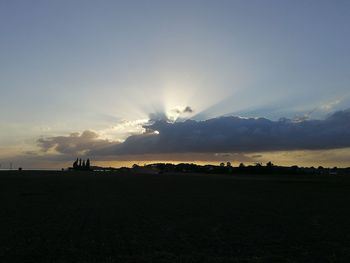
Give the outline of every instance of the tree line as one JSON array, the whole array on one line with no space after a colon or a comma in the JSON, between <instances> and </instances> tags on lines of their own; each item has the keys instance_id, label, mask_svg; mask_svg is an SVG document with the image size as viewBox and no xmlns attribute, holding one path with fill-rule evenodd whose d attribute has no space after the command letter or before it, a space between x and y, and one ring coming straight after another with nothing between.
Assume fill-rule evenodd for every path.
<instances>
[{"instance_id":1,"label":"tree line","mask_svg":"<svg viewBox=\"0 0 350 263\"><path fill-rule=\"evenodd\" d=\"M77 158L75 162L73 164L73 169L76 170L91 170L90 161L88 158L85 162L85 160L79 159Z\"/></svg>"}]
</instances>

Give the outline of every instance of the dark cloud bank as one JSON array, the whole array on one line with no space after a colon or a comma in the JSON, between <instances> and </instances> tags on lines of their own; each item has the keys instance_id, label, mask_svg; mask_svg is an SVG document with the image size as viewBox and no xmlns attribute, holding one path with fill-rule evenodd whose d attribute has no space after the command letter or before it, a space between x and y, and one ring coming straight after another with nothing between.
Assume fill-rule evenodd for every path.
<instances>
[{"instance_id":1,"label":"dark cloud bank","mask_svg":"<svg viewBox=\"0 0 350 263\"><path fill-rule=\"evenodd\" d=\"M78 133L73 133L68 136L61 136L46 138L42 138L38 139L37 143L39 147L40 147L42 151L47 152L52 149L62 154L71 155L78 155L76 154L82 155L93 150L102 150L116 144L115 142L110 142L107 140L103 140L98 138L98 134L94 132L87 130L80 134Z\"/></svg>"},{"instance_id":2,"label":"dark cloud bank","mask_svg":"<svg viewBox=\"0 0 350 263\"><path fill-rule=\"evenodd\" d=\"M200 121L189 120L182 122L169 123L165 121L155 121L152 125L145 126L146 133L128 137L124 143L117 143L101 140L91 134L86 134L63 137L55 137L47 139L40 139L39 144L45 150L52 148L61 153L74 152L74 141L80 142L76 146L80 151L84 150L89 154L96 156L103 155L123 155L146 154L179 153L214 153L237 152L245 153L269 151L304 150L313 150L332 149L350 147L350 109L347 110L337 112L324 120L308 120L297 122L286 119L275 121L262 118L254 119L255 118L245 119L237 117L223 117ZM66 140L72 143L67 145Z\"/></svg>"}]
</instances>

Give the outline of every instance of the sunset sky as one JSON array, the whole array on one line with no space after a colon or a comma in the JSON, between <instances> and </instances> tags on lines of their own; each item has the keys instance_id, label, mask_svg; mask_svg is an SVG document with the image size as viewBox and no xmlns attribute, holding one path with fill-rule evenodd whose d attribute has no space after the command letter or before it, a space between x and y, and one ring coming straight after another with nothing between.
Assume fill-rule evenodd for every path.
<instances>
[{"instance_id":1,"label":"sunset sky","mask_svg":"<svg viewBox=\"0 0 350 263\"><path fill-rule=\"evenodd\" d=\"M230 161L235 165L241 162L250 163L271 161L280 165L350 166L350 1L288 1L282 0L270 1L236 0L139 1L39 0L33 1L3 0L0 6L0 168L8 168L11 161L15 167L32 168L65 168L77 157L90 157L92 164L119 166L157 161L215 163Z\"/></svg>"}]
</instances>

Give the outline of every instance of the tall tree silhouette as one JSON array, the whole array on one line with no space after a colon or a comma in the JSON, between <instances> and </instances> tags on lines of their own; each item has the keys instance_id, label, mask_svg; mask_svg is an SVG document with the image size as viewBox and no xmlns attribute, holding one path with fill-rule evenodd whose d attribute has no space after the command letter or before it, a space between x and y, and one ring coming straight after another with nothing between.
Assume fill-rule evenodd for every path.
<instances>
[{"instance_id":1,"label":"tall tree silhouette","mask_svg":"<svg viewBox=\"0 0 350 263\"><path fill-rule=\"evenodd\" d=\"M73 164L73 168L76 169L78 168L78 157L75 162Z\"/></svg>"}]
</instances>

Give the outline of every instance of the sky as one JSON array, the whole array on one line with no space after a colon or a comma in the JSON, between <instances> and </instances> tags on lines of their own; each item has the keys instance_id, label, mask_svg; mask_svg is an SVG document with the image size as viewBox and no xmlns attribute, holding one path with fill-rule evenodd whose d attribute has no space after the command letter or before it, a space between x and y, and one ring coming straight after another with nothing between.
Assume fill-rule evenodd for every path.
<instances>
[{"instance_id":1,"label":"sky","mask_svg":"<svg viewBox=\"0 0 350 263\"><path fill-rule=\"evenodd\" d=\"M223 161L254 163L272 161L278 164L318 165L346 167L350 166L350 51L350 1L294 1L280 0L253 1L200 0L174 1L107 1L71 0L49 1L1 0L0 8L0 168L9 167L10 163L25 168L65 168L77 157L90 157L93 164L118 166L157 161L216 163Z\"/></svg>"}]
</instances>

